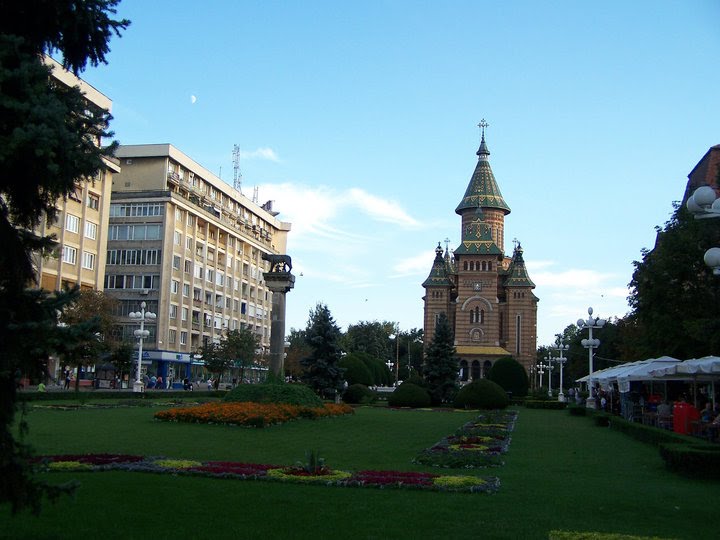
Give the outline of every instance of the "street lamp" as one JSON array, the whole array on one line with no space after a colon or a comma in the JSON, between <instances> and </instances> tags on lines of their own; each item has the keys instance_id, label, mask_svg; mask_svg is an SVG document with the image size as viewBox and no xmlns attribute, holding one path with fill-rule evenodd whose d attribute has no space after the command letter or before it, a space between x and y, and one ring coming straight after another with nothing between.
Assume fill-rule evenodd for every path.
<instances>
[{"instance_id":1,"label":"street lamp","mask_svg":"<svg viewBox=\"0 0 720 540\"><path fill-rule=\"evenodd\" d=\"M546 366L548 370L548 385L549 383L548 392L548 397L552 399L552 374L553 366L552 364L554 359L553 359L551 355L549 355L544 358L547 362Z\"/></svg>"},{"instance_id":2,"label":"street lamp","mask_svg":"<svg viewBox=\"0 0 720 540\"><path fill-rule=\"evenodd\" d=\"M586 404L586 408L595 408L595 399L592 394L592 382L591 378L593 371L593 349L598 348L600 344L600 340L592 337L593 335L592 330L604 327L606 320L596 317L592 317L593 311L593 307L588 307L588 317L586 320L580 319L576 322L581 331L587 327L589 334L588 339L581 339L582 346L588 349L589 357L588 389L589 395Z\"/></svg>"},{"instance_id":3,"label":"street lamp","mask_svg":"<svg viewBox=\"0 0 720 540\"><path fill-rule=\"evenodd\" d=\"M396 334L392 334L388 337L391 339L395 339L396 343L396 350L395 373L395 387L399 386L398 385L399 379L399 332ZM390 367L391 363L388 363Z\"/></svg>"},{"instance_id":4,"label":"street lamp","mask_svg":"<svg viewBox=\"0 0 720 540\"><path fill-rule=\"evenodd\" d=\"M716 218L720 217L720 199L713 188L709 186L700 186L688 199L686 205L687 209L694 215L695 219L701 219ZM706 265L712 269L714 275L720 275L720 247L712 247L705 252L704 257L704 261Z\"/></svg>"},{"instance_id":5,"label":"street lamp","mask_svg":"<svg viewBox=\"0 0 720 540\"><path fill-rule=\"evenodd\" d=\"M567 360L563 355L563 353L569 350L569 344L564 344L560 343L557 347L553 347L553 349L559 351L559 357L554 360L559 364L560 368L560 385L558 399L559 401L564 402L565 398L563 390L563 367Z\"/></svg>"},{"instance_id":6,"label":"street lamp","mask_svg":"<svg viewBox=\"0 0 720 540\"><path fill-rule=\"evenodd\" d=\"M546 367L544 364L540 363L537 367L538 367L538 371L537 372L539 376L539 386L538 390L542 388L543 376L545 372L544 369Z\"/></svg>"},{"instance_id":7,"label":"street lamp","mask_svg":"<svg viewBox=\"0 0 720 540\"><path fill-rule=\"evenodd\" d=\"M137 371L136 380L133 386L133 391L140 393L144 391L144 384L141 375L141 367L143 351L143 340L149 336L149 331L145 330L144 327L145 322L156 319L156 314L151 312L146 311L147 303L143 301L140 306L141 310L138 312L129 312L129 318L140 321L140 329L134 331L134 335L139 340L138 354Z\"/></svg>"}]
</instances>

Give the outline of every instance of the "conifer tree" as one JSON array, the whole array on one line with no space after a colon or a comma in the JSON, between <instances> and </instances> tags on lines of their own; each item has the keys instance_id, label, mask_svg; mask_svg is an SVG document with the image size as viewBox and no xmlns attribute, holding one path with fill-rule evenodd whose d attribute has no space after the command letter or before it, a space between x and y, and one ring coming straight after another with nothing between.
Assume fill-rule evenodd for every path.
<instances>
[{"instance_id":1,"label":"conifer tree","mask_svg":"<svg viewBox=\"0 0 720 540\"><path fill-rule=\"evenodd\" d=\"M438 404L452 401L457 391L457 381L459 365L454 345L454 336L446 315L442 313L439 317L435 330L434 337L427 349L423 374L434 404Z\"/></svg>"},{"instance_id":2,"label":"conifer tree","mask_svg":"<svg viewBox=\"0 0 720 540\"><path fill-rule=\"evenodd\" d=\"M300 361L304 369L303 380L320 395L333 395L343 388L344 379L343 374L345 370L338 365L342 355L342 350L339 345L341 332L326 305L319 303L314 310L311 310L305 337L307 344L311 351L309 356Z\"/></svg>"},{"instance_id":3,"label":"conifer tree","mask_svg":"<svg viewBox=\"0 0 720 540\"><path fill-rule=\"evenodd\" d=\"M42 222L56 217L56 202L71 193L77 181L94 178L103 166L103 159L112 155L116 142L104 148L96 146L100 139L113 136L106 128L112 116L88 102L78 88L67 88L53 81L50 70L43 62L42 54L61 53L64 67L76 74L88 65L104 64L110 37L129 26L129 21L111 19L119 0L54 0L0 0L0 191L0 302L0 342L3 348L0 362L0 503L9 503L14 512L27 507L39 513L42 496L56 496L62 491L33 477L28 461L29 448L14 436L12 429L17 408L16 376L45 361L49 353L80 354L83 344L93 339L99 328L95 319L67 327L58 327L58 315L78 292L48 295L45 291L27 289L34 276L34 256L48 254L55 245L54 239L33 234ZM27 428L21 423L21 434Z\"/></svg>"}]
</instances>

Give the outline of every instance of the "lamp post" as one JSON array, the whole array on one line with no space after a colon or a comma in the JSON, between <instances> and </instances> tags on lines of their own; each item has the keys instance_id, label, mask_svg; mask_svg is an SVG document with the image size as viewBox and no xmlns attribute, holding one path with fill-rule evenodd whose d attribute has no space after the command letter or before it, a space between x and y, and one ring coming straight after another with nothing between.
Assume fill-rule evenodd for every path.
<instances>
[{"instance_id":1,"label":"lamp post","mask_svg":"<svg viewBox=\"0 0 720 540\"><path fill-rule=\"evenodd\" d=\"M599 329L605 326L606 321L597 317L592 317L593 311L593 307L588 307L588 317L586 320L578 319L577 326L582 330L587 328L589 333L588 339L581 339L582 346L588 350L589 358L588 390L589 394L586 404L586 408L595 408L595 399L592 394L592 388L593 358L593 349L598 348L600 344L600 340L593 337L593 329Z\"/></svg>"},{"instance_id":2,"label":"lamp post","mask_svg":"<svg viewBox=\"0 0 720 540\"><path fill-rule=\"evenodd\" d=\"M694 215L695 219L701 219L716 218L720 217L720 199L713 188L709 186L700 186L688 199L686 205L687 209ZM706 265L712 269L714 275L720 275L720 247L712 247L704 253L704 261Z\"/></svg>"},{"instance_id":3,"label":"lamp post","mask_svg":"<svg viewBox=\"0 0 720 540\"><path fill-rule=\"evenodd\" d=\"M553 360L558 363L560 367L560 385L559 390L558 401L563 402L565 401L565 398L563 390L563 367L567 360L563 355L564 352L568 351L570 345L560 343L557 347L553 347L553 349L559 351L559 356Z\"/></svg>"},{"instance_id":4,"label":"lamp post","mask_svg":"<svg viewBox=\"0 0 720 540\"><path fill-rule=\"evenodd\" d=\"M545 366L544 364L540 363L538 366L539 384L539 388L537 389L541 389L542 387L543 376L545 372L544 370Z\"/></svg>"},{"instance_id":5,"label":"lamp post","mask_svg":"<svg viewBox=\"0 0 720 540\"><path fill-rule=\"evenodd\" d=\"M552 378L553 362L554 360L550 354L544 358L547 362L546 366L548 370L548 397L552 399Z\"/></svg>"},{"instance_id":6,"label":"lamp post","mask_svg":"<svg viewBox=\"0 0 720 540\"><path fill-rule=\"evenodd\" d=\"M396 350L395 371L395 387L399 386L398 385L399 379L399 343L400 335L399 337L399 330L397 334L392 334L389 336L391 339L395 339L396 343Z\"/></svg>"},{"instance_id":7,"label":"lamp post","mask_svg":"<svg viewBox=\"0 0 720 540\"><path fill-rule=\"evenodd\" d=\"M133 332L139 342L136 380L133 386L133 392L137 392L140 393L144 391L144 384L141 375L141 369L143 350L143 342L149 335L149 331L145 330L144 325L146 321L154 320L157 314L146 311L147 303L143 301L141 303L139 312L130 312L129 317L140 322L140 329Z\"/></svg>"}]
</instances>

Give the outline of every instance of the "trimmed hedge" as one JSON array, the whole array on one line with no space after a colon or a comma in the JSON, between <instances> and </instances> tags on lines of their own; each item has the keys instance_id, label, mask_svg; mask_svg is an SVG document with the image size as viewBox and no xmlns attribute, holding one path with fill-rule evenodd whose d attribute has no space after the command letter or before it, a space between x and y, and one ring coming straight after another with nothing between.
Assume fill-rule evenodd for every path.
<instances>
[{"instance_id":1,"label":"trimmed hedge","mask_svg":"<svg viewBox=\"0 0 720 540\"><path fill-rule=\"evenodd\" d=\"M553 530L549 532L548 540L674 540L669 538L652 536L652 537L647 536L629 535L617 533L586 532L572 531L565 531Z\"/></svg>"},{"instance_id":2,"label":"trimmed hedge","mask_svg":"<svg viewBox=\"0 0 720 540\"><path fill-rule=\"evenodd\" d=\"M657 446L664 443L690 443L697 442L697 439L690 436L651 426L644 425L640 423L628 421L618 416L610 416L610 429L624 433L637 440Z\"/></svg>"},{"instance_id":3,"label":"trimmed hedge","mask_svg":"<svg viewBox=\"0 0 720 540\"><path fill-rule=\"evenodd\" d=\"M229 402L282 403L305 406L313 408L322 407L323 402L310 388L303 384L295 383L290 383L286 384L240 384L225 395L224 401Z\"/></svg>"},{"instance_id":4,"label":"trimmed hedge","mask_svg":"<svg viewBox=\"0 0 720 540\"><path fill-rule=\"evenodd\" d=\"M376 383L372 372L359 356L353 352L340 360L338 364L340 367L345 369L344 376L349 385L361 384L365 386L369 386Z\"/></svg>"},{"instance_id":5,"label":"trimmed hedge","mask_svg":"<svg viewBox=\"0 0 720 540\"><path fill-rule=\"evenodd\" d=\"M562 410L567 408L567 403L558 401L528 400L524 400L524 404L526 408L537 409L558 410Z\"/></svg>"},{"instance_id":6,"label":"trimmed hedge","mask_svg":"<svg viewBox=\"0 0 720 540\"><path fill-rule=\"evenodd\" d=\"M376 397L375 393L366 386L362 384L353 384L348 387L343 395L343 402L350 404L359 404L368 403L374 401Z\"/></svg>"},{"instance_id":7,"label":"trimmed hedge","mask_svg":"<svg viewBox=\"0 0 720 540\"><path fill-rule=\"evenodd\" d=\"M505 409L509 403L509 399L504 389L496 383L487 379L478 379L462 387L454 399L453 406L459 409Z\"/></svg>"},{"instance_id":8,"label":"trimmed hedge","mask_svg":"<svg viewBox=\"0 0 720 540\"><path fill-rule=\"evenodd\" d=\"M665 443L659 445L660 454L669 470L696 478L703 478L720 479L720 446L707 443L690 444L686 443Z\"/></svg>"},{"instance_id":9,"label":"trimmed hedge","mask_svg":"<svg viewBox=\"0 0 720 540\"><path fill-rule=\"evenodd\" d=\"M125 390L94 390L68 391L30 392L17 392L18 401L30 402L35 401L57 401L72 400L76 401L103 400L162 399L191 398L224 398L229 392L224 390L211 391L157 390L148 390L142 393L137 393Z\"/></svg>"},{"instance_id":10,"label":"trimmed hedge","mask_svg":"<svg viewBox=\"0 0 720 540\"><path fill-rule=\"evenodd\" d=\"M431 404L431 399L429 393L423 388L411 383L404 382L394 390L388 399L388 404L392 407L409 407L414 408L429 407Z\"/></svg>"},{"instance_id":11,"label":"trimmed hedge","mask_svg":"<svg viewBox=\"0 0 720 540\"><path fill-rule=\"evenodd\" d=\"M488 375L488 378L502 387L506 392L510 392L513 396L522 397L528 395L529 385L528 375L525 368L512 357L504 357L497 360L492 366Z\"/></svg>"},{"instance_id":12,"label":"trimmed hedge","mask_svg":"<svg viewBox=\"0 0 720 540\"><path fill-rule=\"evenodd\" d=\"M567 407L567 409L572 416L586 416L587 414L587 408L583 406L577 405L571 405Z\"/></svg>"}]
</instances>

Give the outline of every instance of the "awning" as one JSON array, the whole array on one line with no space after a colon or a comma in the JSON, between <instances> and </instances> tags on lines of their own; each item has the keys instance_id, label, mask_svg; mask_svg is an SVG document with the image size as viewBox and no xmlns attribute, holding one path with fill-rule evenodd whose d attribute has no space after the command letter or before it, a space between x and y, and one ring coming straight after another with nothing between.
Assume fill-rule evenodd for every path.
<instances>
[{"instance_id":1,"label":"awning","mask_svg":"<svg viewBox=\"0 0 720 540\"><path fill-rule=\"evenodd\" d=\"M685 360L674 365L666 366L661 366L651 371L651 375L655 377L664 377L684 375L693 376L711 376L708 378L720 378L720 357L714 356L707 356L702 358Z\"/></svg>"},{"instance_id":2,"label":"awning","mask_svg":"<svg viewBox=\"0 0 720 540\"><path fill-rule=\"evenodd\" d=\"M630 381L648 381L657 378L650 372L657 369L667 368L682 363L680 360L667 356L659 358L653 358L645 360L628 363L597 371L589 375L577 380L577 382L587 382L591 380L598 383L602 386L607 386L612 383L616 382L623 387L627 387Z\"/></svg>"}]
</instances>

